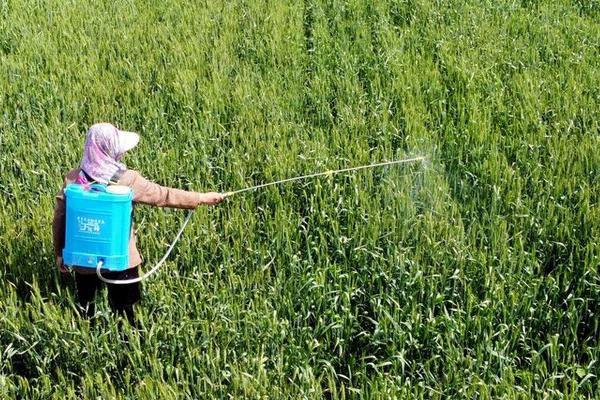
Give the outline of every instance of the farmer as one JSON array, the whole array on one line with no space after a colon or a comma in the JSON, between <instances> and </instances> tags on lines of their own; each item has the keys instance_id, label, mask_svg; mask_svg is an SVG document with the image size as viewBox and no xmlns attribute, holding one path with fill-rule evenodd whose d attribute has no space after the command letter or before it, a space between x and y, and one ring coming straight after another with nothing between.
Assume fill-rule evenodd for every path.
<instances>
[{"instance_id":1,"label":"farmer","mask_svg":"<svg viewBox=\"0 0 600 400\"><path fill-rule=\"evenodd\" d=\"M169 207L185 209L194 209L200 205L214 205L225 199L222 194L214 192L202 193L187 191L161 186L146 179L136 171L127 169L120 161L125 152L135 147L139 141L139 134L119 130L110 123L99 123L92 126L88 130L81 163L79 167L68 172L65 178L63 189L69 183L86 184L96 183L107 184L117 184L127 186L133 190L133 202L161 207ZM76 298L80 311L87 317L95 315L94 299L96 292L100 286L100 279L96 276L95 269L79 267L75 267ZM110 307L115 313L126 316L130 323L135 324L133 307L141 298L140 282L121 285L107 284ZM62 189L57 195L52 228L54 249L57 265L62 273L68 272L63 264L62 253L65 243L65 197ZM123 271L102 272L104 277L115 280L125 280L139 277L139 269L142 259L136 245L135 231L132 224L129 243L129 268Z\"/></svg>"}]
</instances>

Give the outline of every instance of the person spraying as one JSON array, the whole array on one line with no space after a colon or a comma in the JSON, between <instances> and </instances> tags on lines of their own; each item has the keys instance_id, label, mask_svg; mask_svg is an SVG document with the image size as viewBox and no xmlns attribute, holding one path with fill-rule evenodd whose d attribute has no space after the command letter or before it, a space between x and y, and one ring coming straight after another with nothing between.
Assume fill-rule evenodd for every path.
<instances>
[{"instance_id":1,"label":"person spraying","mask_svg":"<svg viewBox=\"0 0 600 400\"><path fill-rule=\"evenodd\" d=\"M63 274L68 272L63 257L66 239L66 204L65 188L69 188L73 185L81 185L81 190L91 190L97 187L116 185L120 188L126 187L132 195L132 205L141 204L159 207L168 207L193 210L201 205L215 205L224 200L225 195L217 192L200 193L162 186L145 178L138 172L127 168L121 161L124 153L132 149L138 144L140 137L137 133L120 130L110 123L99 123L91 126L87 132L82 158L79 167L68 172L65 177L63 187L56 197L52 227L54 252L57 266ZM142 258L136 244L135 230L132 222L129 232L127 263L122 270L103 272L103 276L114 281L133 281L132 283L120 284L107 283L109 302L112 311L127 318L130 322L134 324L134 305L141 300L141 290L139 280L139 267L142 262ZM73 264L75 280L77 305L82 315L89 317L95 314L94 298L102 282L94 269ZM84 221L88 230L90 221Z\"/></svg>"}]
</instances>

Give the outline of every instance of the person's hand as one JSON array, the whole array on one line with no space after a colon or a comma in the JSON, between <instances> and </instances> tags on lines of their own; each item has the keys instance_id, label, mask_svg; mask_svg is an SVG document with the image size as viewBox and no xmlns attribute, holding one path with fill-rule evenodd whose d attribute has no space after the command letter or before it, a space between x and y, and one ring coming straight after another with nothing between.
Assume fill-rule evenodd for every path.
<instances>
[{"instance_id":1,"label":"person's hand","mask_svg":"<svg viewBox=\"0 0 600 400\"><path fill-rule=\"evenodd\" d=\"M68 274L68 272L69 272L65 266L63 261L63 257L59 256L57 257L56 258L56 264L62 274Z\"/></svg>"},{"instance_id":2,"label":"person's hand","mask_svg":"<svg viewBox=\"0 0 600 400\"><path fill-rule=\"evenodd\" d=\"M209 205L213 205L217 204L221 202L225 199L225 195L220 193L214 192L209 192L205 193L200 193L201 199L201 204Z\"/></svg>"}]
</instances>

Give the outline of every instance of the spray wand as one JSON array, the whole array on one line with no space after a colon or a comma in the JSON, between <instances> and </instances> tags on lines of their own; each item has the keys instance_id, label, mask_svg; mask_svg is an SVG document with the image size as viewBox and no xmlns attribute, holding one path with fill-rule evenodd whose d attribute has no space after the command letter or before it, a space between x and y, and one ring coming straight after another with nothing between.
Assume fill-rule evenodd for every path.
<instances>
[{"instance_id":1,"label":"spray wand","mask_svg":"<svg viewBox=\"0 0 600 400\"><path fill-rule=\"evenodd\" d=\"M322 172L288 178L272 182L257 185L229 192L223 193L224 197L230 197L234 195L256 190L275 185L322 176L330 176L341 173L386 166L393 165L411 163L425 160L424 156L416 157L364 165L336 170L330 170ZM166 260L179 240L184 230L188 224L193 214L193 210L189 210L185 219L175 238L167 250L164 255L154 267L142 276L134 279L119 280L107 279L101 275L102 261L98 262L96 269L96 273L100 280L106 283L122 285L140 282L156 272Z\"/></svg>"}]
</instances>

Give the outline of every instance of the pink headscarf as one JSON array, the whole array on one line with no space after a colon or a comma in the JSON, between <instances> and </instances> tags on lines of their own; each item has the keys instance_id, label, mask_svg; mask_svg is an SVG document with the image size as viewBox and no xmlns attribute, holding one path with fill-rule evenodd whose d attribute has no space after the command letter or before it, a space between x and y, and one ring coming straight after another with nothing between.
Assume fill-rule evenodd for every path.
<instances>
[{"instance_id":1,"label":"pink headscarf","mask_svg":"<svg viewBox=\"0 0 600 400\"><path fill-rule=\"evenodd\" d=\"M91 126L88 130L82 159L80 166L81 170L85 172L80 173L77 183L84 184L90 184L89 177L97 182L107 184L118 172L122 173L126 171L126 167L123 163L119 162L124 152L134 147L139 140L139 136L135 133L118 130L116 127L109 123L99 123Z\"/></svg>"}]
</instances>

